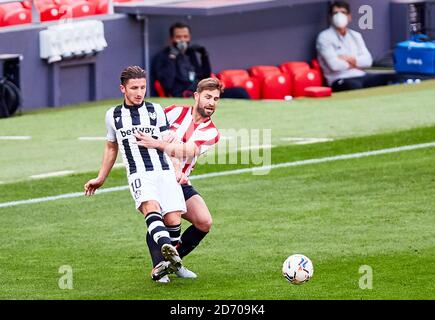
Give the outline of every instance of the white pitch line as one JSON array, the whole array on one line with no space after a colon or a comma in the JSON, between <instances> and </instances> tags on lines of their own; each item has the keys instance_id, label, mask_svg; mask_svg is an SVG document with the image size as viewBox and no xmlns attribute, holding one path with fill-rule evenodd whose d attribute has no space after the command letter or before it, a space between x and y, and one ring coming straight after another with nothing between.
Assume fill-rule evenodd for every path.
<instances>
[{"instance_id":1,"label":"white pitch line","mask_svg":"<svg viewBox=\"0 0 435 320\"><path fill-rule=\"evenodd\" d=\"M307 138L289 137L285 137L280 139L282 141L292 142L294 144L300 145L307 144L311 144L325 142L333 141L333 139L327 138Z\"/></svg>"},{"instance_id":2,"label":"white pitch line","mask_svg":"<svg viewBox=\"0 0 435 320\"><path fill-rule=\"evenodd\" d=\"M254 145L252 146L242 147L237 150L240 151L253 150L264 149L269 149L275 147L274 145Z\"/></svg>"},{"instance_id":3,"label":"white pitch line","mask_svg":"<svg viewBox=\"0 0 435 320\"><path fill-rule=\"evenodd\" d=\"M318 143L327 142L333 141L333 139L315 139L311 140L306 140L293 143L297 145L302 145Z\"/></svg>"},{"instance_id":4,"label":"white pitch line","mask_svg":"<svg viewBox=\"0 0 435 320\"><path fill-rule=\"evenodd\" d=\"M30 140L33 138L30 136L0 136L0 140Z\"/></svg>"},{"instance_id":5,"label":"white pitch line","mask_svg":"<svg viewBox=\"0 0 435 320\"><path fill-rule=\"evenodd\" d=\"M72 193L54 196L39 198L30 199L26 200L15 201L4 203L0 203L0 208L5 207L9 207L26 204L31 204L45 202L54 201L62 199L64 199L82 197L84 196L84 192L75 192L77 193ZM130 187L128 186L121 186L119 187L115 187L98 190L98 194L106 193L111 192L126 190Z\"/></svg>"},{"instance_id":6,"label":"white pitch line","mask_svg":"<svg viewBox=\"0 0 435 320\"><path fill-rule=\"evenodd\" d=\"M41 174L35 175L30 176L31 179L39 179L53 177L63 176L68 175L74 173L74 171L68 170L64 170L66 171L61 171L45 173Z\"/></svg>"},{"instance_id":7,"label":"white pitch line","mask_svg":"<svg viewBox=\"0 0 435 320\"><path fill-rule=\"evenodd\" d=\"M200 180L215 177L232 175L256 172L257 171L263 171L280 168L301 166L306 165L329 162L342 160L355 159L379 155L390 154L400 152L435 147L435 142L411 145L393 148L383 149L372 151L349 154L313 159L290 162L277 164L266 166L241 169L210 173L194 176L189 179L194 180ZM72 193L48 197L38 198L1 203L0 204L0 208L18 206L18 205L31 204L70 198L83 197L83 192L78 192L76 193ZM129 186L118 186L120 187L105 188L97 191L97 194L107 193L119 191L128 190Z\"/></svg>"},{"instance_id":8,"label":"white pitch line","mask_svg":"<svg viewBox=\"0 0 435 320\"><path fill-rule=\"evenodd\" d=\"M83 141L104 141L108 138L104 137L79 137L78 140Z\"/></svg>"}]
</instances>

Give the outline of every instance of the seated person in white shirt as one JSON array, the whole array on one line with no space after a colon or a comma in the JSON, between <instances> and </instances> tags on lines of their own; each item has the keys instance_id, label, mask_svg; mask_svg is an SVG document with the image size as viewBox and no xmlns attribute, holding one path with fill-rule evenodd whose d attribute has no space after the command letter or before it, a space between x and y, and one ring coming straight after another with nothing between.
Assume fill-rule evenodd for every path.
<instances>
[{"instance_id":1,"label":"seated person in white shirt","mask_svg":"<svg viewBox=\"0 0 435 320\"><path fill-rule=\"evenodd\" d=\"M329 8L329 15L331 23L330 27L319 34L316 45L318 56L318 60L328 84L334 92L341 91L365 88L384 85L394 82L396 77L395 74L371 74L367 73L362 69L371 67L373 60L371 55L366 46L361 34L347 27L351 20L350 7L348 3L343 1L334 1Z\"/></svg>"}]
</instances>

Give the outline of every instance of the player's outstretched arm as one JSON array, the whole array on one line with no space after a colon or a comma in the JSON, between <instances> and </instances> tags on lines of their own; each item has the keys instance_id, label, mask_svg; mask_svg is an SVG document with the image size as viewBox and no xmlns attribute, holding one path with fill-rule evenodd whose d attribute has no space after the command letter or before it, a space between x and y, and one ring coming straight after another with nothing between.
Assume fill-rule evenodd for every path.
<instances>
[{"instance_id":1,"label":"player's outstretched arm","mask_svg":"<svg viewBox=\"0 0 435 320\"><path fill-rule=\"evenodd\" d=\"M193 142L181 143L174 141L171 142L169 141L155 139L148 135L139 132L134 135L138 138L137 144L144 147L157 149L166 153L170 156L180 159L187 160L193 159L195 156L199 155L199 148Z\"/></svg>"},{"instance_id":2,"label":"player's outstretched arm","mask_svg":"<svg viewBox=\"0 0 435 320\"><path fill-rule=\"evenodd\" d=\"M103 185L113 166L116 160L118 152L118 146L117 142L107 141L105 149L101 168L97 177L88 181L84 186L85 195L90 196L94 194L97 189Z\"/></svg>"}]
</instances>

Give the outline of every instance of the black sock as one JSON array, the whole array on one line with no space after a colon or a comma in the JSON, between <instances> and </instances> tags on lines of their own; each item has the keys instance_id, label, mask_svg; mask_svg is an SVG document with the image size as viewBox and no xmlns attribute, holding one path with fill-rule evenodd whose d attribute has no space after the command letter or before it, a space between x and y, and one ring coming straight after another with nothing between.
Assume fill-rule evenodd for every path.
<instances>
[{"instance_id":1,"label":"black sock","mask_svg":"<svg viewBox=\"0 0 435 320\"><path fill-rule=\"evenodd\" d=\"M148 232L147 231L146 238L146 239L151 257L153 265L154 268L159 262L164 261L164 258L161 253L160 246L156 243Z\"/></svg>"},{"instance_id":2,"label":"black sock","mask_svg":"<svg viewBox=\"0 0 435 320\"><path fill-rule=\"evenodd\" d=\"M173 246L176 246L179 242L181 234L181 224L176 225L170 226L168 224L167 229L169 233L171 242Z\"/></svg>"},{"instance_id":3,"label":"black sock","mask_svg":"<svg viewBox=\"0 0 435 320\"><path fill-rule=\"evenodd\" d=\"M171 244L169 233L166 228L163 221L161 214L157 212L150 212L145 218L146 223L148 228L148 232L153 240L156 242L160 250L163 244Z\"/></svg>"},{"instance_id":4,"label":"black sock","mask_svg":"<svg viewBox=\"0 0 435 320\"><path fill-rule=\"evenodd\" d=\"M193 225L189 226L181 236L180 242L177 248L179 254L181 258L182 258L190 253L202 240L208 233L209 232L204 232L198 229Z\"/></svg>"}]
</instances>

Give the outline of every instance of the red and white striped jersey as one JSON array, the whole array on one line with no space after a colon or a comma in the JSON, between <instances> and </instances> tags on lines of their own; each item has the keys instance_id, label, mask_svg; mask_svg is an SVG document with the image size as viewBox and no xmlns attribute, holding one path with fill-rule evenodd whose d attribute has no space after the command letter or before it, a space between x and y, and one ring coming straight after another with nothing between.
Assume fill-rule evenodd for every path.
<instances>
[{"instance_id":1,"label":"red and white striped jersey","mask_svg":"<svg viewBox=\"0 0 435 320\"><path fill-rule=\"evenodd\" d=\"M219 132L210 118L205 122L198 124L194 124L192 113L194 108L190 106L177 106L173 105L165 109L166 116L170 126L170 130L175 133L179 140L185 143L189 141L194 142L198 147L200 151L200 155L204 153L212 146L218 142L220 137ZM181 164L183 173L188 177L194 168L198 157L196 157L189 162L183 160Z\"/></svg>"}]
</instances>

